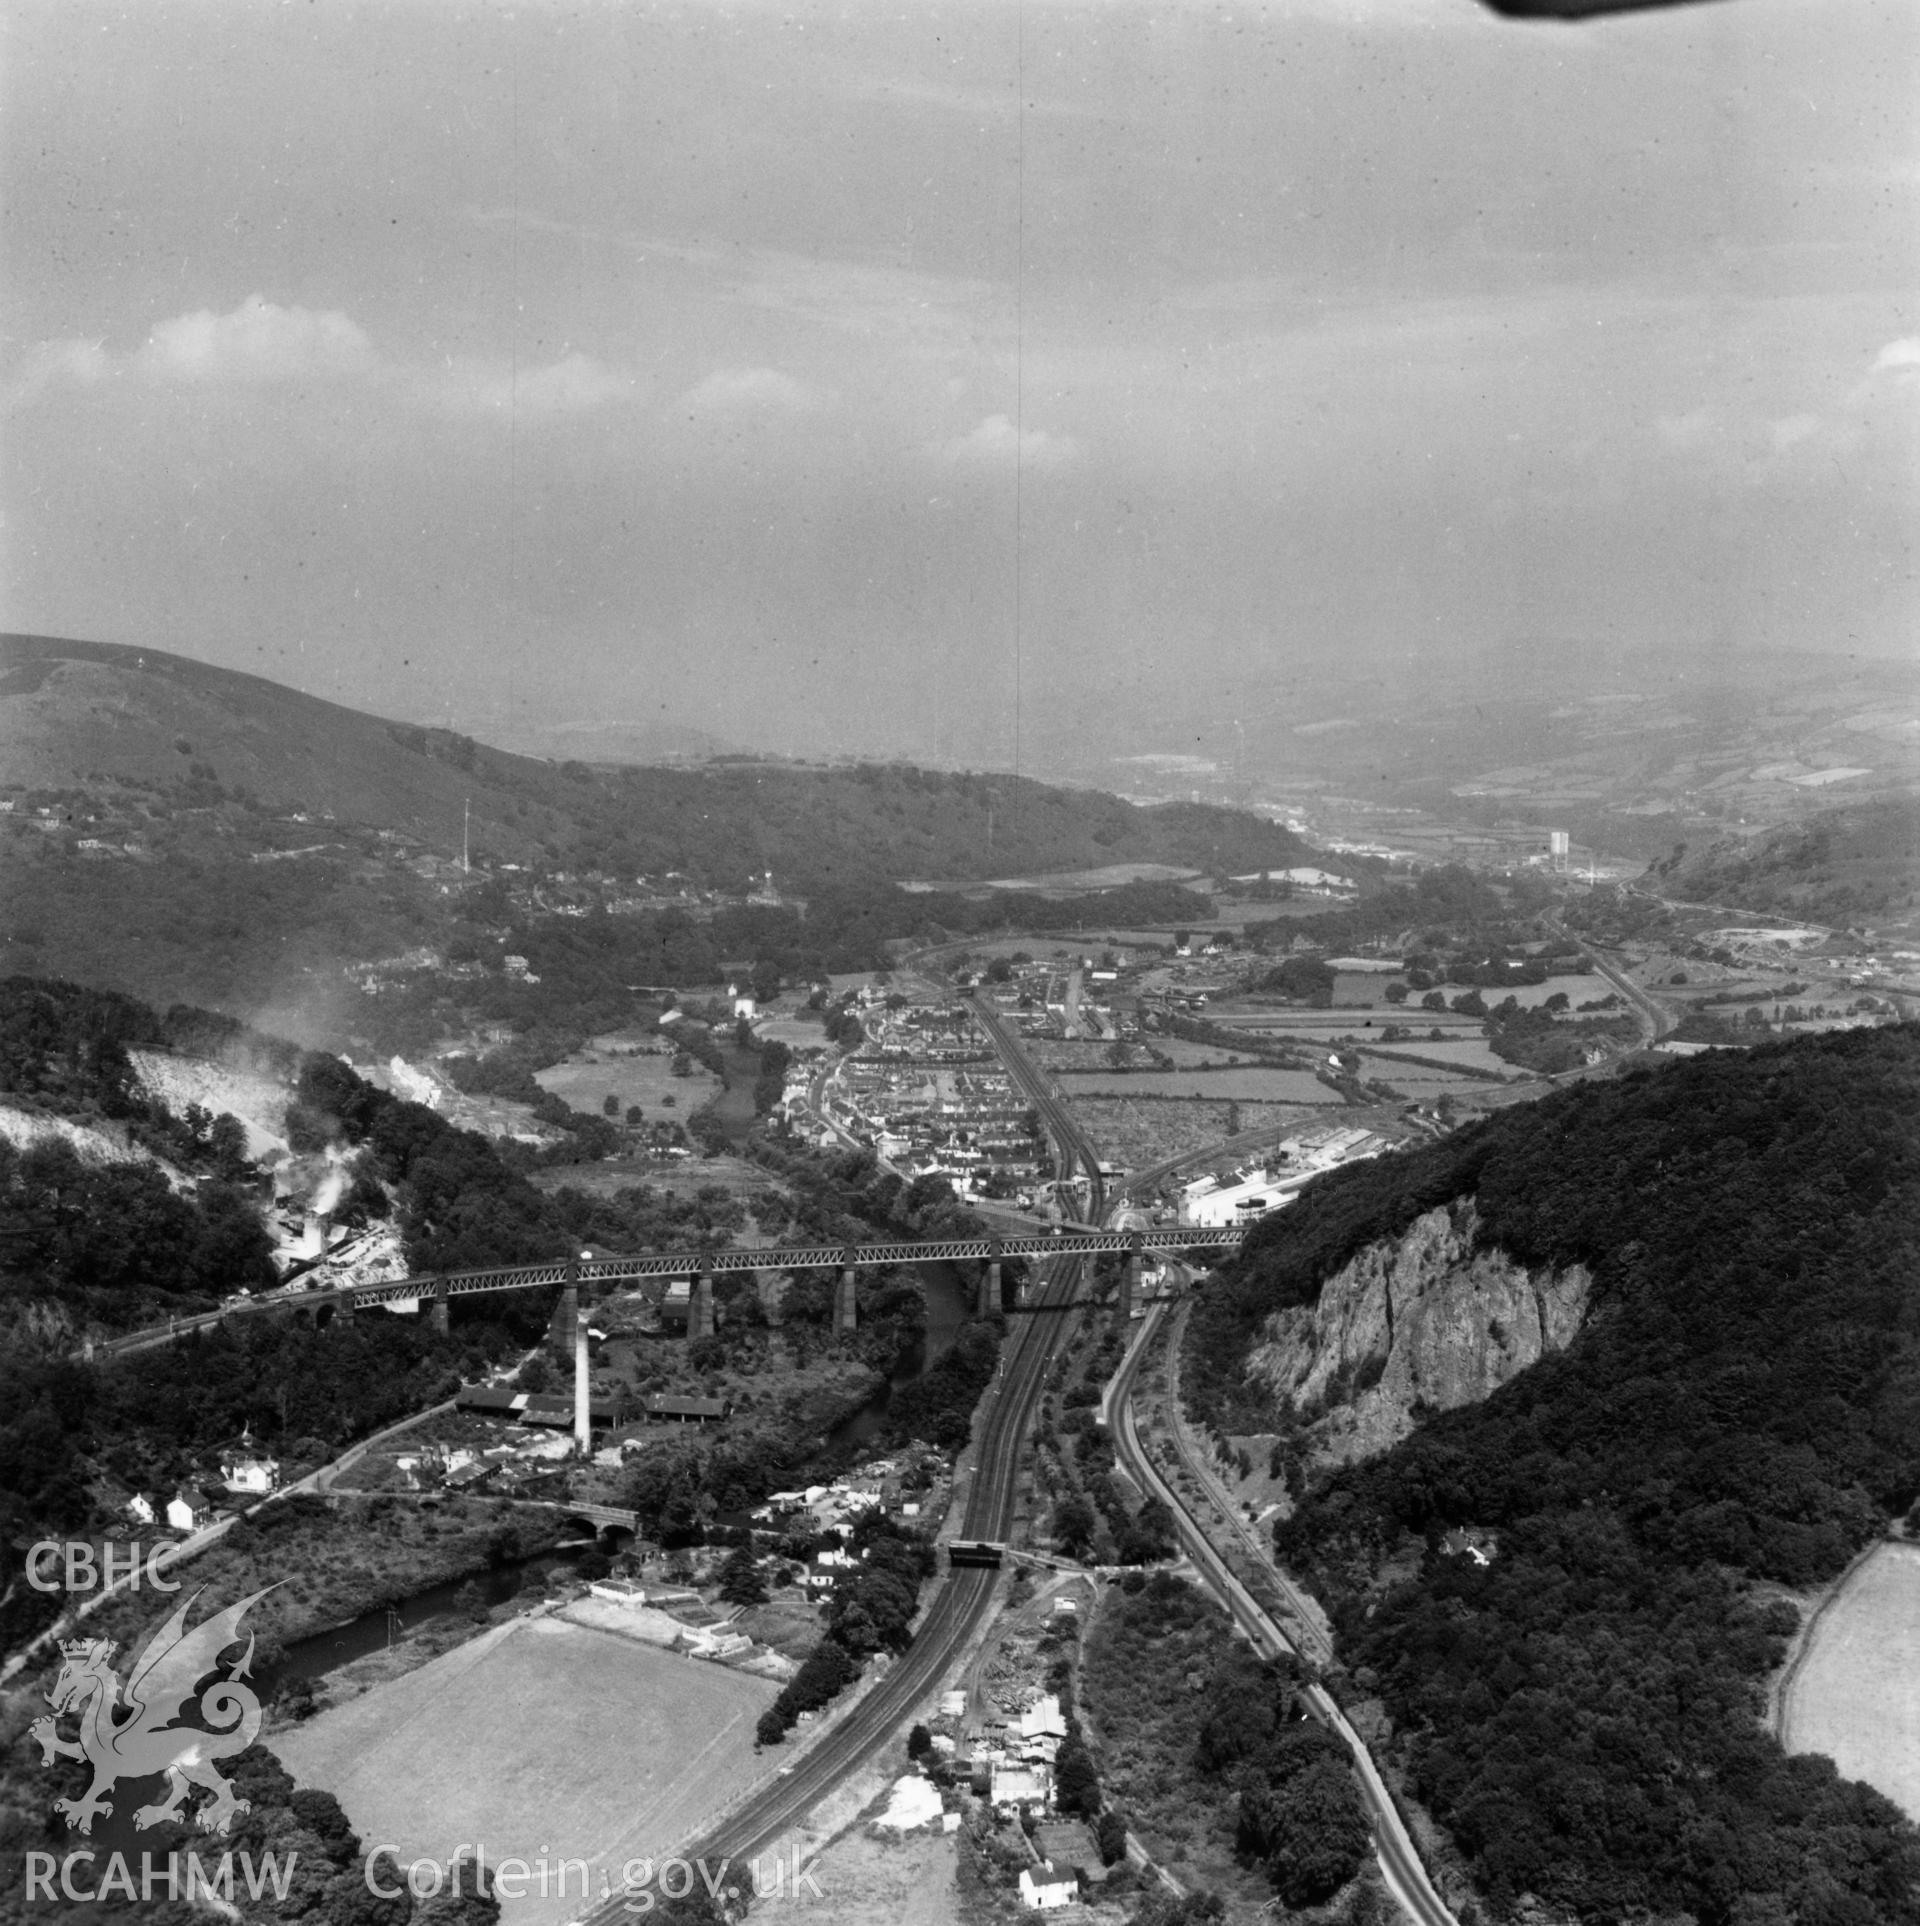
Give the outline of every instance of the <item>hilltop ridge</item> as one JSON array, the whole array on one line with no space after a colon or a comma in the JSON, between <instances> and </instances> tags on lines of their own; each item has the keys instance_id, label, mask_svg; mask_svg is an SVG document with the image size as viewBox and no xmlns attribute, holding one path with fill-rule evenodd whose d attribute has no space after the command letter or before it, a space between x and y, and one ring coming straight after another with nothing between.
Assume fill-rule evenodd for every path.
<instances>
[{"instance_id":1,"label":"hilltop ridge","mask_svg":"<svg viewBox=\"0 0 1920 1926\"><path fill-rule=\"evenodd\" d=\"M445 855L460 855L464 832L474 853L489 859L599 864L637 873L671 868L723 887L773 872L783 884L805 888L853 876L894 881L930 874L962 881L1135 862L1224 869L1297 860L1305 845L1280 826L1235 810L1191 803L1141 807L1096 790L1066 789L1013 775L923 770L893 763L807 764L735 756L694 767L599 766L520 756L448 730L386 720L267 680L152 649L36 636L0 635L0 737L7 745L5 784L12 795L46 794L72 802L108 796L216 813L237 834L263 817L379 826Z\"/></svg>"},{"instance_id":2,"label":"hilltop ridge","mask_svg":"<svg viewBox=\"0 0 1920 1926\"><path fill-rule=\"evenodd\" d=\"M1683 847L1654 868L1650 881L1674 898L1801 918L1837 928L1890 922L1912 924L1920 910L1920 797L1904 796L1850 802L1753 835L1722 838L1698 848Z\"/></svg>"},{"instance_id":3,"label":"hilltop ridge","mask_svg":"<svg viewBox=\"0 0 1920 1926\"><path fill-rule=\"evenodd\" d=\"M1150 807L1012 776L932 771L897 764L812 765L734 758L698 767L593 767L521 757L449 731L384 720L253 677L154 650L32 636L0 636L0 891L12 913L0 933L0 967L119 989L162 1005L181 1000L255 1016L314 1042L334 1036L353 967L404 953L451 961L453 949L497 936L522 955L552 926L594 939L607 983L717 981L725 958L768 958L785 970L877 968L890 941L992 920L994 910L895 886L919 877L973 890L999 877L1157 875L1104 894L1083 879L1090 914L1187 918L1205 910L1177 879L1289 864L1312 852L1285 827L1228 808L1180 803ZM1023 920L1045 913L1042 894L1018 898Z\"/></svg>"}]
</instances>

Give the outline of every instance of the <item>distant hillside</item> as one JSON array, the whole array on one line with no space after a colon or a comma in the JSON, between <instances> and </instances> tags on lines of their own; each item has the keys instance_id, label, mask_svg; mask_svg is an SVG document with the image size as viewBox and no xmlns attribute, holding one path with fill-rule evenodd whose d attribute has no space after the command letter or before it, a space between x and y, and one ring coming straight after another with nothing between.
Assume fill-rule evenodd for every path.
<instances>
[{"instance_id":1,"label":"distant hillside","mask_svg":"<svg viewBox=\"0 0 1920 1926\"><path fill-rule=\"evenodd\" d=\"M627 984L715 982L731 959L764 960L786 973L878 967L889 941L998 926L999 908L897 890L896 882L931 876L958 883L1139 864L1228 873L1291 863L1312 852L1286 829L1229 809L1180 804L1143 809L1097 792L893 765L819 767L740 759L691 768L594 767L515 756L449 732L384 721L271 683L156 651L20 636L0 638L0 967L226 1010L306 1042L405 1049L468 1020L619 1023ZM1089 918L1186 920L1206 905L1162 881L1060 904L1026 894L1012 913L1026 926L1063 929ZM359 964L416 955L411 1000L348 976ZM503 978L504 956L533 957L531 976Z\"/></svg>"},{"instance_id":2,"label":"distant hillside","mask_svg":"<svg viewBox=\"0 0 1920 1926\"><path fill-rule=\"evenodd\" d=\"M17 635L0 637L0 738L8 748L0 780L11 794L70 799L103 792L211 814L237 834L260 829L260 816L304 815L317 841L328 821L390 830L442 855L459 855L465 820L475 855L519 862L541 859L638 875L678 870L717 888L738 888L771 869L781 888L930 876L963 881L1145 861L1228 871L1298 860L1305 846L1285 829L1231 809L1180 804L1144 809L1107 795L1000 776L932 772L894 765L815 767L745 759L686 768L595 768L508 754L450 732L385 721L265 680L150 649Z\"/></svg>"},{"instance_id":3,"label":"distant hillside","mask_svg":"<svg viewBox=\"0 0 1920 1926\"><path fill-rule=\"evenodd\" d=\"M1650 881L1675 898L1803 917L1833 927L1868 926L1910 920L1920 909L1920 798L1910 797L1840 806L1750 838L1728 838L1657 864Z\"/></svg>"},{"instance_id":4,"label":"distant hillside","mask_svg":"<svg viewBox=\"0 0 1920 1926\"><path fill-rule=\"evenodd\" d=\"M1313 1342L1311 1309L1337 1275L1356 1304L1367 1273L1398 1286L1417 1259L1429 1310L1412 1431L1388 1450L1314 1480L1275 1537L1282 1562L1307 1575L1333 1610L1350 1696L1379 1699L1396 1735L1388 1756L1462 1849L1497 1919L1920 1920L1920 1837L1888 1801L1817 1758L1787 1758L1760 1723L1761 1685L1800 1618L1779 1592L1824 1584L1920 1497L1920 1335L1912 1277L1920 1240L1920 1028L1900 1026L1707 1055L1509 1110L1429 1148L1327 1176L1257 1227L1226 1277L1194 1305L1184 1362L1187 1394L1228 1429L1276 1431L1296 1470L1342 1406L1364 1419L1394 1382L1404 1295L1371 1357L1348 1330L1332 1380L1305 1380L1275 1353ZM1530 1335L1529 1284L1559 1289Z\"/></svg>"}]
</instances>

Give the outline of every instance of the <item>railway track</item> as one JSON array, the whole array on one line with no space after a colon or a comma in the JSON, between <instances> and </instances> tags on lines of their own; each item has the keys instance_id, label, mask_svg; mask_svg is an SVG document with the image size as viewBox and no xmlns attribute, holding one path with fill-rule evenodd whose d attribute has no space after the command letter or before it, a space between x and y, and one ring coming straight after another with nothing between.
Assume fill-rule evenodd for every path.
<instances>
[{"instance_id":1,"label":"railway track","mask_svg":"<svg viewBox=\"0 0 1920 1926\"><path fill-rule=\"evenodd\" d=\"M793 1763L726 1813L679 1854L714 1869L725 1859L738 1866L764 1854L832 1791L898 1737L927 1696L951 1670L994 1608L995 1570L962 1566L937 1573L912 1644L861 1699ZM1010 1322L998 1379L982 1409L974 1473L956 1536L1004 1542L1014 1526L1025 1462L1024 1441L1040 1399L1051 1355L1072 1324L1065 1316L1024 1317ZM996 1024L985 1025L1015 1080L1034 1102L1055 1145L1062 1177L1083 1173L1090 1185L1095 1217L1104 1211L1104 1190L1090 1144ZM1048 1311L1070 1308L1081 1291L1086 1259L1071 1255L1047 1260L1032 1303ZM613 1894L584 1917L583 1926L625 1926L625 1895Z\"/></svg>"},{"instance_id":2,"label":"railway track","mask_svg":"<svg viewBox=\"0 0 1920 1926\"><path fill-rule=\"evenodd\" d=\"M1290 1638L1267 1599L1281 1600L1285 1617L1298 1628L1312 1624L1304 1612L1284 1607L1288 1584L1263 1557L1253 1562L1263 1569L1257 1586L1241 1576L1249 1554L1234 1532L1235 1543L1222 1548L1175 1484L1168 1468L1143 1441L1133 1399L1141 1367L1154 1348L1169 1307L1162 1303L1151 1307L1138 1340L1129 1348L1109 1389L1107 1401L1118 1456L1143 1489L1161 1498L1170 1508L1181 1543L1209 1586L1263 1656L1305 1659L1310 1671L1332 1651L1322 1638L1318 1651L1302 1633ZM1404 1913L1421 1926L1459 1926L1434 1885L1367 1747L1326 1688L1315 1680L1301 1693L1312 1714L1348 1747L1373 1828L1376 1856L1385 1884ZM1176 1426L1168 1434L1168 1452L1186 1474L1185 1482L1204 1492L1209 1484L1203 1467L1193 1465Z\"/></svg>"}]
</instances>

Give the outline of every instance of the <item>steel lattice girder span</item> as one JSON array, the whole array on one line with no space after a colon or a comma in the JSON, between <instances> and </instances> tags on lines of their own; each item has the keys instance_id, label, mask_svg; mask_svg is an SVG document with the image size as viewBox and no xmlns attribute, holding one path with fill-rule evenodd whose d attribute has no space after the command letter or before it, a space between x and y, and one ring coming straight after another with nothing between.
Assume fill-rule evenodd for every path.
<instances>
[{"instance_id":1,"label":"steel lattice girder span","mask_svg":"<svg viewBox=\"0 0 1920 1926\"><path fill-rule=\"evenodd\" d=\"M1242 1241L1243 1227L1212 1228L1190 1227L1139 1232L1109 1231L841 1245L671 1251L415 1276L378 1284L345 1287L314 1293L365 1305L554 1285L781 1270L874 1268L944 1261L986 1261L1014 1257L1044 1258L1233 1249Z\"/></svg>"}]
</instances>

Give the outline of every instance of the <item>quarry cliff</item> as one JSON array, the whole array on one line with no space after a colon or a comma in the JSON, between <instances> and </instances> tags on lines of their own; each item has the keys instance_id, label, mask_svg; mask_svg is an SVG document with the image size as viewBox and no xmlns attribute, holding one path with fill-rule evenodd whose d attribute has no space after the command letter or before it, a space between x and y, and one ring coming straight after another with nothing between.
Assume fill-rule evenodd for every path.
<instances>
[{"instance_id":1,"label":"quarry cliff","mask_svg":"<svg viewBox=\"0 0 1920 1926\"><path fill-rule=\"evenodd\" d=\"M1584 1264L1524 1266L1497 1249L1480 1247L1478 1206L1469 1196L1423 1212L1403 1232L1367 1244L1327 1277L1314 1304L1281 1308L1264 1318L1247 1358L1247 1377L1304 1428L1304 1440L1321 1463L1348 1464L1382 1452L1411 1432L1421 1410L1447 1410L1479 1402L1544 1355L1565 1349L1582 1326L1593 1279Z\"/></svg>"}]
</instances>

